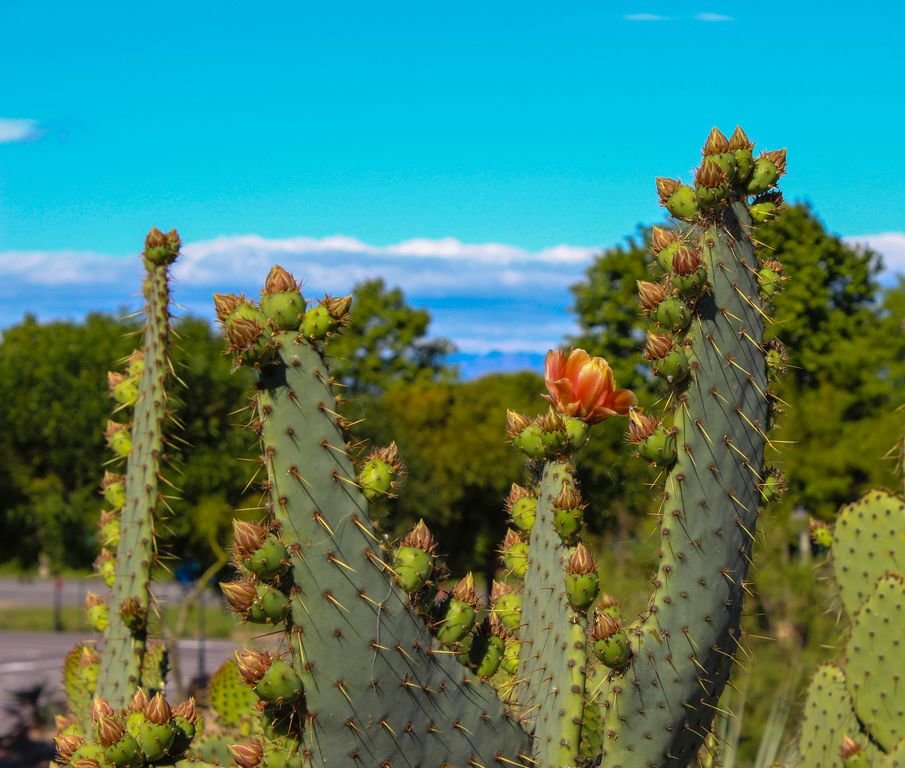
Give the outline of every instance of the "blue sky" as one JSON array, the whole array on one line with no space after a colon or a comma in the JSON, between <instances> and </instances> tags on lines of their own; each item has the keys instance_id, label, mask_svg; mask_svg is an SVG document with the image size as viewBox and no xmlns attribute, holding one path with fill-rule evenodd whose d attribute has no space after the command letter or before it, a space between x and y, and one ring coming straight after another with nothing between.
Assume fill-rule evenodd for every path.
<instances>
[{"instance_id":1,"label":"blue sky","mask_svg":"<svg viewBox=\"0 0 905 768\"><path fill-rule=\"evenodd\" d=\"M270 261L286 261L317 291L346 289L363 276L382 274L435 316L435 331L456 339L467 354L540 352L572 328L568 285L579 278L595 251L662 217L652 183L655 175L689 175L711 124L728 132L740 122L761 148L789 147L788 199L810 201L831 230L881 249L891 271L905 272L905 156L902 149L905 7L900 3L676 2L384 2L349 3L8 3L0 6L0 262L0 326L14 322L27 308L49 318L123 305L138 285L136 253L148 226L179 227L191 255L177 279L177 299L193 311L207 312L209 291L228 287L255 291Z\"/></svg>"}]
</instances>

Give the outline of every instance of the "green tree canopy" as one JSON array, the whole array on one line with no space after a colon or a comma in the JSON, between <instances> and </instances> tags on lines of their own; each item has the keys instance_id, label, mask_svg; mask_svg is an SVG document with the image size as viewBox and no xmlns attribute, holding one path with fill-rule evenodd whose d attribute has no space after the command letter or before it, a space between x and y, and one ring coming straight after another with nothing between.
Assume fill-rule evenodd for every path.
<instances>
[{"instance_id":1,"label":"green tree canopy","mask_svg":"<svg viewBox=\"0 0 905 768\"><path fill-rule=\"evenodd\" d=\"M351 393L378 394L397 382L428 381L451 376L451 371L444 367L444 358L455 349L447 339L426 337L431 315L425 310L412 308L406 302L403 292L398 288L388 289L382 279L371 279L356 285L353 291L352 313L349 326L329 342L328 352L331 357L334 375L349 388Z\"/></svg>"}]
</instances>

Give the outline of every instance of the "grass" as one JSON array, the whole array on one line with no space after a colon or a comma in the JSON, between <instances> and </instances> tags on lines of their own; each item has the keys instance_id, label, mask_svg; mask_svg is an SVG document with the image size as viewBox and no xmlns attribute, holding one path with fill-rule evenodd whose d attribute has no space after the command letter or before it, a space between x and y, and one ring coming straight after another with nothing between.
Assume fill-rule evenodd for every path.
<instances>
[{"instance_id":1,"label":"grass","mask_svg":"<svg viewBox=\"0 0 905 768\"><path fill-rule=\"evenodd\" d=\"M56 630L54 619L54 609L49 606L0 606L0 631L52 632ZM206 603L204 611L205 636L209 638L227 638L234 637L239 626L234 616L227 612L221 605ZM92 632L85 620L84 610L79 606L63 606L60 612L61 631L72 632ZM193 605L190 609L183 637L191 638L200 636L198 605ZM162 608L162 618L165 626L170 627L175 625L179 609L179 605L167 605ZM155 635L155 625L159 626L159 622L152 622L151 632Z\"/></svg>"}]
</instances>

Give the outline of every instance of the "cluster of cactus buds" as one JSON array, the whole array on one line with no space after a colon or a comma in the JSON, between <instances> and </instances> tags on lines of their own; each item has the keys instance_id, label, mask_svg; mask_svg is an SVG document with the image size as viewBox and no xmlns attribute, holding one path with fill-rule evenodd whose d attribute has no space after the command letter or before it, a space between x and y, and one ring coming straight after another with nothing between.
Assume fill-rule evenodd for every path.
<instances>
[{"instance_id":1,"label":"cluster of cactus buds","mask_svg":"<svg viewBox=\"0 0 905 768\"><path fill-rule=\"evenodd\" d=\"M57 765L75 768L137 768L175 763L188 751L195 737L199 719L194 700L190 698L172 708L160 692L149 698L144 690L139 687L126 708L117 710L101 697L95 697L92 703L89 723L84 728L75 721L65 720L57 723L59 732L55 740L57 759Z\"/></svg>"},{"instance_id":2,"label":"cluster of cactus buds","mask_svg":"<svg viewBox=\"0 0 905 768\"><path fill-rule=\"evenodd\" d=\"M702 214L728 204L740 196L766 194L772 189L786 170L786 150L767 151L755 159L753 155L753 145L740 127L736 127L731 137L727 138L718 128L713 128L702 150L703 158L695 173L694 187L684 184L680 181L666 178L657 178L657 188L661 203L675 218L685 221L694 221ZM771 216L782 204L774 199L761 201L772 203L773 209L761 208Z\"/></svg>"},{"instance_id":3,"label":"cluster of cactus buds","mask_svg":"<svg viewBox=\"0 0 905 768\"><path fill-rule=\"evenodd\" d=\"M241 576L238 580L219 584L229 606L247 621L266 624L278 624L286 620L289 612L289 591L292 583L286 578L289 562L289 553L275 532L261 525L247 521L235 520L233 524L234 536L234 564Z\"/></svg>"},{"instance_id":4,"label":"cluster of cactus buds","mask_svg":"<svg viewBox=\"0 0 905 768\"><path fill-rule=\"evenodd\" d=\"M261 367L272 361L274 353L274 334L284 331L295 332L315 342L324 341L348 322L351 297L335 298L327 296L317 305L309 307L300 290L301 285L288 271L277 265L268 272L259 305L242 295L228 294L214 294L215 314L222 325L237 363Z\"/></svg>"}]
</instances>

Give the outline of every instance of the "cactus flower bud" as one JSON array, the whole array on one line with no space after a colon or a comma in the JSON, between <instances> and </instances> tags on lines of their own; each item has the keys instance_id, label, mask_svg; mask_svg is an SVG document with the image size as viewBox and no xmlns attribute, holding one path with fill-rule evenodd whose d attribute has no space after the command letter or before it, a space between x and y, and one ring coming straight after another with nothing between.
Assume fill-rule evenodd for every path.
<instances>
[{"instance_id":1,"label":"cactus flower bud","mask_svg":"<svg viewBox=\"0 0 905 768\"><path fill-rule=\"evenodd\" d=\"M148 721L157 725L164 725L169 722L172 716L172 712L170 707L162 693L158 692L150 700L145 708L144 714Z\"/></svg>"},{"instance_id":2,"label":"cactus flower bud","mask_svg":"<svg viewBox=\"0 0 905 768\"><path fill-rule=\"evenodd\" d=\"M253 686L257 684L270 667L272 663L272 658L270 654L266 652L259 652L251 650L240 650L235 653L236 661L241 675L248 684Z\"/></svg>"},{"instance_id":3,"label":"cactus flower bud","mask_svg":"<svg viewBox=\"0 0 905 768\"><path fill-rule=\"evenodd\" d=\"M402 542L402 546L416 547L428 553L433 553L437 547L437 543L423 519L420 519L416 525L405 536Z\"/></svg>"},{"instance_id":4,"label":"cactus flower bud","mask_svg":"<svg viewBox=\"0 0 905 768\"><path fill-rule=\"evenodd\" d=\"M698 212L698 205L694 190L689 186L682 184L681 181L659 177L656 182L661 204L675 217L684 220L694 219Z\"/></svg>"},{"instance_id":5,"label":"cactus flower bud","mask_svg":"<svg viewBox=\"0 0 905 768\"><path fill-rule=\"evenodd\" d=\"M665 248L678 240L678 234L672 229L654 226L651 231L651 246L653 253L657 254Z\"/></svg>"},{"instance_id":6,"label":"cactus flower bud","mask_svg":"<svg viewBox=\"0 0 905 768\"><path fill-rule=\"evenodd\" d=\"M108 420L105 431L105 438L108 446L119 458L126 458L131 453L132 445L131 433L128 425Z\"/></svg>"},{"instance_id":7,"label":"cactus flower bud","mask_svg":"<svg viewBox=\"0 0 905 768\"><path fill-rule=\"evenodd\" d=\"M301 294L299 285L291 274L280 266L276 265L270 270L265 282L260 303L261 309L274 328L281 330L299 330L306 307L305 301Z\"/></svg>"},{"instance_id":8,"label":"cactus flower bud","mask_svg":"<svg viewBox=\"0 0 905 768\"><path fill-rule=\"evenodd\" d=\"M729 140L727 147L727 149L731 151L746 150L752 150L754 147L754 143L750 141L743 129L737 125Z\"/></svg>"},{"instance_id":9,"label":"cactus flower bud","mask_svg":"<svg viewBox=\"0 0 905 768\"><path fill-rule=\"evenodd\" d=\"M682 276L687 276L698 270L702 267L702 262L699 253L686 247L680 247L674 255L673 260L674 269L676 274Z\"/></svg>"},{"instance_id":10,"label":"cactus flower bud","mask_svg":"<svg viewBox=\"0 0 905 768\"><path fill-rule=\"evenodd\" d=\"M395 492L405 475L405 466L400 457L395 442L391 442L388 446L372 451L366 458L359 476L359 483L366 498L372 500L383 497L395 497Z\"/></svg>"},{"instance_id":11,"label":"cactus flower bud","mask_svg":"<svg viewBox=\"0 0 905 768\"><path fill-rule=\"evenodd\" d=\"M826 522L815 518L809 518L808 532L811 540L815 545L828 549L832 546L833 540L833 532Z\"/></svg>"},{"instance_id":12,"label":"cactus flower bud","mask_svg":"<svg viewBox=\"0 0 905 768\"><path fill-rule=\"evenodd\" d=\"M660 423L660 420L652 417L645 416L641 407L636 408L632 408L629 413L629 422L628 441L636 445L654 433Z\"/></svg>"},{"instance_id":13,"label":"cactus flower bud","mask_svg":"<svg viewBox=\"0 0 905 768\"><path fill-rule=\"evenodd\" d=\"M54 737L54 742L59 763L64 764L69 762L72 755L85 741L83 737L73 734Z\"/></svg>"},{"instance_id":14,"label":"cactus flower bud","mask_svg":"<svg viewBox=\"0 0 905 768\"><path fill-rule=\"evenodd\" d=\"M564 576L564 583L568 600L574 611L585 612L593 602L599 591L599 578L597 574L597 565L594 559L583 543L579 543L566 565Z\"/></svg>"},{"instance_id":15,"label":"cactus flower bud","mask_svg":"<svg viewBox=\"0 0 905 768\"><path fill-rule=\"evenodd\" d=\"M108 747L114 744L120 740L125 732L124 726L113 717L109 716L104 716L99 718L96 724L96 729L98 740L102 746Z\"/></svg>"},{"instance_id":16,"label":"cactus flower bud","mask_svg":"<svg viewBox=\"0 0 905 768\"><path fill-rule=\"evenodd\" d=\"M535 518L537 506L537 498L527 489L513 482L505 503L505 509L516 528L527 533L531 531Z\"/></svg>"},{"instance_id":17,"label":"cactus flower bud","mask_svg":"<svg viewBox=\"0 0 905 768\"><path fill-rule=\"evenodd\" d=\"M527 572L529 551L529 545L521 537L517 532L508 528L500 552L501 558L505 567L518 578L524 577Z\"/></svg>"},{"instance_id":18,"label":"cactus flower bud","mask_svg":"<svg viewBox=\"0 0 905 768\"><path fill-rule=\"evenodd\" d=\"M846 734L844 735L840 745L839 753L842 760L846 760L851 757L859 753L863 748L863 746Z\"/></svg>"},{"instance_id":19,"label":"cactus flower bud","mask_svg":"<svg viewBox=\"0 0 905 768\"><path fill-rule=\"evenodd\" d=\"M232 582L221 582L220 587L224 597L232 610L243 615L249 609L257 597L257 592L256 585L249 578L244 580Z\"/></svg>"},{"instance_id":20,"label":"cactus flower bud","mask_svg":"<svg viewBox=\"0 0 905 768\"><path fill-rule=\"evenodd\" d=\"M333 320L336 326L348 325L353 297L349 295L344 297L337 297L325 296L322 301L329 315Z\"/></svg>"},{"instance_id":21,"label":"cactus flower bud","mask_svg":"<svg viewBox=\"0 0 905 768\"><path fill-rule=\"evenodd\" d=\"M128 597L121 602L119 608L119 614L124 623L133 635L139 635L145 632L147 627L148 608L140 602L138 598L134 597Z\"/></svg>"},{"instance_id":22,"label":"cactus flower bud","mask_svg":"<svg viewBox=\"0 0 905 768\"><path fill-rule=\"evenodd\" d=\"M649 360L658 360L663 358L673 350L674 346L674 341L671 335L660 334L649 332L647 335L644 353L645 358Z\"/></svg>"},{"instance_id":23,"label":"cactus flower bud","mask_svg":"<svg viewBox=\"0 0 905 768\"><path fill-rule=\"evenodd\" d=\"M135 713L139 712L143 713L148 704L148 698L144 690L139 687L133 696L128 707L128 711Z\"/></svg>"},{"instance_id":24,"label":"cactus flower bud","mask_svg":"<svg viewBox=\"0 0 905 768\"><path fill-rule=\"evenodd\" d=\"M713 127L702 150L702 154L706 156L711 155L716 155L729 151L729 140L717 127Z\"/></svg>"},{"instance_id":25,"label":"cactus flower bud","mask_svg":"<svg viewBox=\"0 0 905 768\"><path fill-rule=\"evenodd\" d=\"M642 309L648 312L652 312L656 310L657 306L667 297L667 288L663 284L646 281L637 281L636 283L639 297Z\"/></svg>"},{"instance_id":26,"label":"cactus flower bud","mask_svg":"<svg viewBox=\"0 0 905 768\"><path fill-rule=\"evenodd\" d=\"M637 446L639 455L644 459L662 467L667 467L676 461L676 451L675 430L666 428L660 420L644 416L641 408L634 409L630 416L629 441Z\"/></svg>"},{"instance_id":27,"label":"cactus flower bud","mask_svg":"<svg viewBox=\"0 0 905 768\"><path fill-rule=\"evenodd\" d=\"M558 350L548 352L545 361L545 384L550 394L546 397L560 413L581 419L589 424L598 423L613 415L625 415L636 400L634 394L626 389L617 389L612 371L606 360L601 357L592 357L582 349L572 349L569 354Z\"/></svg>"},{"instance_id":28,"label":"cactus flower bud","mask_svg":"<svg viewBox=\"0 0 905 768\"><path fill-rule=\"evenodd\" d=\"M240 305L247 303L245 297L241 295L231 294L218 294L214 293L213 298L216 316L219 322L225 323L229 315L233 313Z\"/></svg>"},{"instance_id":29,"label":"cactus flower bud","mask_svg":"<svg viewBox=\"0 0 905 768\"><path fill-rule=\"evenodd\" d=\"M236 554L242 557L248 556L258 549L262 544L268 532L266 528L251 522L238 520L233 520L234 546Z\"/></svg>"},{"instance_id":30,"label":"cactus flower bud","mask_svg":"<svg viewBox=\"0 0 905 768\"><path fill-rule=\"evenodd\" d=\"M263 290L263 294L268 295L284 292L295 291L299 290L299 284L291 274L279 265L274 265L270 270L265 280Z\"/></svg>"},{"instance_id":31,"label":"cactus flower bud","mask_svg":"<svg viewBox=\"0 0 905 768\"><path fill-rule=\"evenodd\" d=\"M567 543L572 543L582 528L583 512L587 505L583 502L580 494L571 484L564 484L553 503L553 526L562 540Z\"/></svg>"},{"instance_id":32,"label":"cactus flower bud","mask_svg":"<svg viewBox=\"0 0 905 768\"><path fill-rule=\"evenodd\" d=\"M508 439L513 440L527 427L531 424L531 420L526 416L511 410L507 410L506 415L506 434Z\"/></svg>"},{"instance_id":33,"label":"cactus flower bud","mask_svg":"<svg viewBox=\"0 0 905 768\"><path fill-rule=\"evenodd\" d=\"M493 614L507 630L516 631L520 628L523 599L510 585L493 580L490 598L493 608Z\"/></svg>"},{"instance_id":34,"label":"cactus flower bud","mask_svg":"<svg viewBox=\"0 0 905 768\"><path fill-rule=\"evenodd\" d=\"M631 659L632 653L628 637L618 620L610 614L598 608L595 612L595 617L589 633L593 652L603 664L613 669L624 669Z\"/></svg>"},{"instance_id":35,"label":"cactus flower bud","mask_svg":"<svg viewBox=\"0 0 905 768\"><path fill-rule=\"evenodd\" d=\"M253 739L247 742L227 746L229 751L237 765L241 768L256 768L262 762L264 752L262 744L258 739Z\"/></svg>"},{"instance_id":36,"label":"cactus flower bud","mask_svg":"<svg viewBox=\"0 0 905 768\"><path fill-rule=\"evenodd\" d=\"M173 715L181 717L193 724L197 722L198 714L195 702L194 697L190 697L174 707L172 711Z\"/></svg>"},{"instance_id":37,"label":"cactus flower bud","mask_svg":"<svg viewBox=\"0 0 905 768\"><path fill-rule=\"evenodd\" d=\"M443 617L437 626L437 639L445 645L450 645L460 642L471 631L476 619L477 594L475 588L473 574L470 572L458 582L453 591L451 598L446 605Z\"/></svg>"},{"instance_id":38,"label":"cactus flower bud","mask_svg":"<svg viewBox=\"0 0 905 768\"><path fill-rule=\"evenodd\" d=\"M146 237L143 255L146 263L152 266L166 266L173 262L178 255L182 243L176 228L165 234L154 226Z\"/></svg>"},{"instance_id":39,"label":"cactus flower bud","mask_svg":"<svg viewBox=\"0 0 905 768\"><path fill-rule=\"evenodd\" d=\"M92 703L91 715L91 719L93 722L97 722L103 717L111 717L115 712L108 702L99 696L95 696Z\"/></svg>"},{"instance_id":40,"label":"cactus flower bud","mask_svg":"<svg viewBox=\"0 0 905 768\"><path fill-rule=\"evenodd\" d=\"M394 555L394 568L397 580L403 588L410 592L418 591L426 584L433 571L433 554L437 546L436 542L423 520L419 520L415 527L405 536L400 547Z\"/></svg>"}]
</instances>

